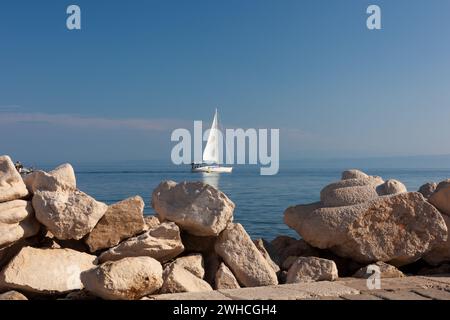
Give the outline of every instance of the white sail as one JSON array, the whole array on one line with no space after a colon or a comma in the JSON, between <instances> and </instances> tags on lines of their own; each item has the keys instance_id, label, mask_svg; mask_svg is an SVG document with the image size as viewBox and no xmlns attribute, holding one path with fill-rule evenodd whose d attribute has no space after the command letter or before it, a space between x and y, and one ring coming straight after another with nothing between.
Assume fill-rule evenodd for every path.
<instances>
[{"instance_id":1,"label":"white sail","mask_svg":"<svg viewBox=\"0 0 450 320\"><path fill-rule=\"evenodd\" d=\"M220 159L219 146L219 140L220 136L219 131L217 114L217 110L216 110L211 128L209 134L206 146L203 153L203 161L206 163L210 163L219 164Z\"/></svg>"}]
</instances>

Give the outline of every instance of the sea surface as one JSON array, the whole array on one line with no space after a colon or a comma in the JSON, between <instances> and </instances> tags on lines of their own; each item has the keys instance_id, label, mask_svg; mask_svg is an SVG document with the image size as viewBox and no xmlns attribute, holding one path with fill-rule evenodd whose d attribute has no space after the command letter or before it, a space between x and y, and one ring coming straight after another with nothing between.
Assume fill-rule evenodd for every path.
<instances>
[{"instance_id":1,"label":"sea surface","mask_svg":"<svg viewBox=\"0 0 450 320\"><path fill-rule=\"evenodd\" d=\"M279 174L272 176L260 176L258 166L235 166L232 174L213 174L191 173L189 166L178 166L160 161L133 161L131 162L104 164L74 164L79 189L89 194L98 200L110 204L117 202L131 196L140 195L145 201L145 214L155 214L150 204L152 191L162 180L187 181L201 181L216 186L225 193L236 205L234 216L234 221L241 223L245 228L252 238L264 238L270 240L279 235L299 236L283 223L283 212L287 207L298 204L303 204L318 201L320 190L327 184L340 179L341 172L347 168L299 168L295 162L281 163ZM395 178L403 182L410 191L417 191L422 184L429 181L441 181L450 177L450 169L381 169L371 168L367 169L361 168L368 174L381 176L385 179ZM41 168L47 170L52 168L43 166Z\"/></svg>"}]
</instances>

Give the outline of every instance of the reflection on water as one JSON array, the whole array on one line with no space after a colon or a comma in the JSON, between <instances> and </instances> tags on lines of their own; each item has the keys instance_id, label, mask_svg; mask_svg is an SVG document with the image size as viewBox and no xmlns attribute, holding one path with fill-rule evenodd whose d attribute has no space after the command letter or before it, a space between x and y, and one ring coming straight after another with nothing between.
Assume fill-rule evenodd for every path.
<instances>
[{"instance_id":1,"label":"reflection on water","mask_svg":"<svg viewBox=\"0 0 450 320\"><path fill-rule=\"evenodd\" d=\"M217 189L219 189L219 185L220 175L219 173L210 173L202 172L202 182L210 185L216 188Z\"/></svg>"}]
</instances>

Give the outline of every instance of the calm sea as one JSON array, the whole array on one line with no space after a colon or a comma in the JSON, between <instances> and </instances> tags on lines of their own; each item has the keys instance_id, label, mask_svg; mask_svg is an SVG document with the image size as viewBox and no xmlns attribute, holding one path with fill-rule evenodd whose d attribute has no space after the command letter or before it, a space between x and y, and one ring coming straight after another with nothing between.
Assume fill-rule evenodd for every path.
<instances>
[{"instance_id":1,"label":"calm sea","mask_svg":"<svg viewBox=\"0 0 450 320\"><path fill-rule=\"evenodd\" d=\"M154 214L150 204L151 194L154 188L163 180L186 181L202 181L215 186L227 194L236 205L234 220L241 223L253 238L265 238L269 240L280 234L296 236L295 232L288 228L283 222L283 212L288 206L313 202L319 200L319 192L326 184L340 179L341 172L346 168L317 168L313 169L297 168L295 163L281 164L279 173L274 176L259 176L259 167L245 166L235 166L232 174L211 174L191 173L188 166L183 167L156 161L140 162L135 161L117 164L84 164L74 165L77 177L78 187L98 200L110 204L134 195L141 195L146 203L145 214ZM403 181L410 191L416 191L424 183L428 181L441 181L450 177L450 169L365 169L368 174L381 176L385 179L394 178ZM42 169L51 169L42 165Z\"/></svg>"}]
</instances>

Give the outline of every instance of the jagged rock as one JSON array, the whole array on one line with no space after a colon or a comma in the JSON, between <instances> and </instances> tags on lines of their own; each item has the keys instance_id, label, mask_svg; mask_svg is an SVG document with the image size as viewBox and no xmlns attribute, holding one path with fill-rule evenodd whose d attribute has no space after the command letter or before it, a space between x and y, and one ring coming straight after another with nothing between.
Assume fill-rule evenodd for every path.
<instances>
[{"instance_id":1,"label":"jagged rock","mask_svg":"<svg viewBox=\"0 0 450 320\"><path fill-rule=\"evenodd\" d=\"M18 253L0 273L0 288L13 289L34 293L47 294L64 293L82 288L80 277L81 272L85 271L91 268L95 267L96 256L78 252L70 249L40 249L29 247L25 247Z\"/></svg>"},{"instance_id":2,"label":"jagged rock","mask_svg":"<svg viewBox=\"0 0 450 320\"><path fill-rule=\"evenodd\" d=\"M129 257L116 261L109 261L102 264L93 269L86 271L81 274L81 279L84 286L91 293L104 299L113 300L134 300L139 299L160 289L163 283L162 272L162 265L156 260L149 257Z\"/></svg>"},{"instance_id":3,"label":"jagged rock","mask_svg":"<svg viewBox=\"0 0 450 320\"><path fill-rule=\"evenodd\" d=\"M384 187L383 194L386 195L392 195L401 193L405 193L407 192L407 188L406 187L403 183L399 181L394 179L390 179L384 183Z\"/></svg>"},{"instance_id":4,"label":"jagged rock","mask_svg":"<svg viewBox=\"0 0 450 320\"><path fill-rule=\"evenodd\" d=\"M450 262L450 236L447 236L447 240L433 247L432 250L425 254L423 258L425 261L431 265L436 266L444 262ZM442 215L442 216L446 224L448 230L450 230L450 217L445 214Z\"/></svg>"},{"instance_id":5,"label":"jagged rock","mask_svg":"<svg viewBox=\"0 0 450 320\"><path fill-rule=\"evenodd\" d=\"M108 207L105 214L99 221L92 231L88 235L85 240L86 243L89 247L91 252L95 252L102 249L110 248L117 245L123 240L131 237L143 232L146 226L143 215L144 205L145 205L143 200L139 195L119 202Z\"/></svg>"},{"instance_id":6,"label":"jagged rock","mask_svg":"<svg viewBox=\"0 0 450 320\"><path fill-rule=\"evenodd\" d=\"M28 191L20 175L17 171L12 161L9 156L0 156L0 203L3 202L10 201L22 198L28 195Z\"/></svg>"},{"instance_id":7,"label":"jagged rock","mask_svg":"<svg viewBox=\"0 0 450 320\"><path fill-rule=\"evenodd\" d=\"M34 194L32 202L35 210L37 220L44 225L54 234L56 238L63 240L72 239L78 240L82 238L92 230L105 213L108 207L106 204L97 201L88 195L78 190L70 192L57 192L39 191Z\"/></svg>"},{"instance_id":8,"label":"jagged rock","mask_svg":"<svg viewBox=\"0 0 450 320\"><path fill-rule=\"evenodd\" d=\"M163 274L164 282L162 287L159 293L169 293L190 292L213 291L212 287L205 281L196 276L181 266L176 264L172 264L165 268Z\"/></svg>"},{"instance_id":9,"label":"jagged rock","mask_svg":"<svg viewBox=\"0 0 450 320\"><path fill-rule=\"evenodd\" d=\"M10 245L18 240L36 235L39 231L40 226L34 217L34 212L31 203L23 200L15 200L11 201L0 203L0 249Z\"/></svg>"},{"instance_id":10,"label":"jagged rock","mask_svg":"<svg viewBox=\"0 0 450 320\"><path fill-rule=\"evenodd\" d=\"M288 271L286 279L286 283L294 283L316 281L335 281L338 277L338 271L336 265L333 261L325 259L313 257L299 257L291 266Z\"/></svg>"},{"instance_id":11,"label":"jagged rock","mask_svg":"<svg viewBox=\"0 0 450 320\"><path fill-rule=\"evenodd\" d=\"M384 181L379 177L367 177L369 178L351 179L347 179L332 183L323 188L320 194L321 204L319 205L326 207L336 207L352 205L365 202L378 197L379 195L384 193Z\"/></svg>"},{"instance_id":12,"label":"jagged rock","mask_svg":"<svg viewBox=\"0 0 450 320\"><path fill-rule=\"evenodd\" d=\"M280 270L279 263L279 257L275 254L275 249L271 247L270 243L269 243L263 239L256 239L255 241L254 239L254 244L275 272L281 271Z\"/></svg>"},{"instance_id":13,"label":"jagged rock","mask_svg":"<svg viewBox=\"0 0 450 320\"><path fill-rule=\"evenodd\" d=\"M237 280L229 268L223 263L221 263L216 273L215 278L215 288L216 290L225 289L235 289L240 288L240 286Z\"/></svg>"},{"instance_id":14,"label":"jagged rock","mask_svg":"<svg viewBox=\"0 0 450 320\"><path fill-rule=\"evenodd\" d=\"M404 277L405 275L399 270L395 267L389 264L380 261L370 265L364 267L359 269L353 276L353 277L358 278L364 278L366 279L370 277L374 272L374 268L378 267L380 272L379 275L382 278L395 278Z\"/></svg>"},{"instance_id":15,"label":"jagged rock","mask_svg":"<svg viewBox=\"0 0 450 320\"><path fill-rule=\"evenodd\" d=\"M298 232L302 238L314 247L330 250L341 257L347 257L361 263L368 263L382 261L398 266L414 262L434 247L447 240L447 228L441 214L418 193L404 193L396 195L381 197L357 205L331 208L323 208L306 210L305 206L286 209L284 218L286 224Z\"/></svg>"},{"instance_id":16,"label":"jagged rock","mask_svg":"<svg viewBox=\"0 0 450 320\"><path fill-rule=\"evenodd\" d=\"M443 181L438 184L435 191L434 192L429 198L429 202L435 206L439 211L447 215L450 215L450 179Z\"/></svg>"},{"instance_id":17,"label":"jagged rock","mask_svg":"<svg viewBox=\"0 0 450 320\"><path fill-rule=\"evenodd\" d=\"M428 182L420 187L418 191L420 193L427 199L433 194L437 187L437 183L433 182Z\"/></svg>"},{"instance_id":18,"label":"jagged rock","mask_svg":"<svg viewBox=\"0 0 450 320\"><path fill-rule=\"evenodd\" d=\"M150 216L144 216L145 225L146 225L145 229L148 230L149 230L159 225L160 223L158 217L152 215Z\"/></svg>"},{"instance_id":19,"label":"jagged rock","mask_svg":"<svg viewBox=\"0 0 450 320\"><path fill-rule=\"evenodd\" d=\"M0 300L28 300L26 296L19 292L15 291L10 291L0 294Z\"/></svg>"},{"instance_id":20,"label":"jagged rock","mask_svg":"<svg viewBox=\"0 0 450 320\"><path fill-rule=\"evenodd\" d=\"M298 240L291 237L285 236L277 236L271 243L277 253L279 257L279 261L283 262L290 256L319 256L319 251L315 248L311 246L305 241L302 239ZM291 210L296 210L295 208L299 209L302 206L291 207Z\"/></svg>"},{"instance_id":21,"label":"jagged rock","mask_svg":"<svg viewBox=\"0 0 450 320\"><path fill-rule=\"evenodd\" d=\"M106 251L99 256L99 262L109 261L113 261L121 259L125 257L148 256L153 258L161 262L165 262L172 259L184 251L184 247L181 241L180 231L177 225L172 222L165 222L146 232L136 237L131 238Z\"/></svg>"},{"instance_id":22,"label":"jagged rock","mask_svg":"<svg viewBox=\"0 0 450 320\"><path fill-rule=\"evenodd\" d=\"M190 272L199 278L203 279L205 275L204 262L204 260L201 254L193 254L178 258L171 264L174 264L183 268Z\"/></svg>"},{"instance_id":23,"label":"jagged rock","mask_svg":"<svg viewBox=\"0 0 450 320\"><path fill-rule=\"evenodd\" d=\"M342 180L355 179L365 179L370 177L365 173L359 170L355 169L351 169L342 172Z\"/></svg>"},{"instance_id":24,"label":"jagged rock","mask_svg":"<svg viewBox=\"0 0 450 320\"><path fill-rule=\"evenodd\" d=\"M181 229L198 236L217 236L232 220L235 205L225 194L211 186L200 182L184 182L178 184L172 181L164 181L154 191L152 195L152 205L158 216L162 220L167 220L175 222Z\"/></svg>"},{"instance_id":25,"label":"jagged rock","mask_svg":"<svg viewBox=\"0 0 450 320\"><path fill-rule=\"evenodd\" d=\"M278 283L276 274L270 265L254 244L244 229L241 224L230 224L219 236L216 242L215 247L216 252L230 268L240 283L247 287L274 285Z\"/></svg>"},{"instance_id":26,"label":"jagged rock","mask_svg":"<svg viewBox=\"0 0 450 320\"><path fill-rule=\"evenodd\" d=\"M76 180L74 171L73 167L69 164L64 164L49 172L39 171L35 171L25 176L24 179L25 184L30 193L34 193L38 191L52 191L57 192L72 191L76 191Z\"/></svg>"}]
</instances>

